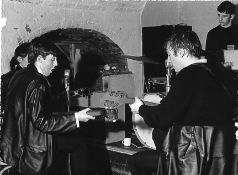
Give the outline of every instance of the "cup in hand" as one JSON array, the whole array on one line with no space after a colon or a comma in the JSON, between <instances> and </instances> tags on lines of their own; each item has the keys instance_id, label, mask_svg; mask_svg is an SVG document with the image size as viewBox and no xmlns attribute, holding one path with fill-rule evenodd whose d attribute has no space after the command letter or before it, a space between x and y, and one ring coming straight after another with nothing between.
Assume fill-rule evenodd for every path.
<instances>
[{"instance_id":1,"label":"cup in hand","mask_svg":"<svg viewBox=\"0 0 238 175\"><path fill-rule=\"evenodd\" d=\"M123 145L129 147L131 144L131 138L124 138L124 140L122 142Z\"/></svg>"}]
</instances>

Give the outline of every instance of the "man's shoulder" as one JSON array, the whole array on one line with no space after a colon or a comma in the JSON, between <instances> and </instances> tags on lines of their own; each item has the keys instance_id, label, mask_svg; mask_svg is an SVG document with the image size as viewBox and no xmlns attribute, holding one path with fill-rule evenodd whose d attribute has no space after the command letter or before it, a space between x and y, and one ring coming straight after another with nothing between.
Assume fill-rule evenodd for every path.
<instances>
[{"instance_id":1,"label":"man's shoulder","mask_svg":"<svg viewBox=\"0 0 238 175\"><path fill-rule=\"evenodd\" d=\"M197 66L197 64L192 64L182 69L179 73L177 77L182 77L191 78L189 79L194 80L194 76L197 75L200 68L201 67Z\"/></svg>"},{"instance_id":2,"label":"man's shoulder","mask_svg":"<svg viewBox=\"0 0 238 175\"><path fill-rule=\"evenodd\" d=\"M16 78L19 80L27 82L33 82L43 84L47 81L45 77L42 74L38 73L37 69L33 66L35 65L28 65L27 67L20 70L15 73L14 76Z\"/></svg>"},{"instance_id":3,"label":"man's shoulder","mask_svg":"<svg viewBox=\"0 0 238 175\"><path fill-rule=\"evenodd\" d=\"M215 27L208 32L209 34L214 33L216 33L220 31L221 29L221 27L219 25Z\"/></svg>"},{"instance_id":4,"label":"man's shoulder","mask_svg":"<svg viewBox=\"0 0 238 175\"><path fill-rule=\"evenodd\" d=\"M238 25L234 24L232 24L232 28L236 30L238 33Z\"/></svg>"},{"instance_id":5,"label":"man's shoulder","mask_svg":"<svg viewBox=\"0 0 238 175\"><path fill-rule=\"evenodd\" d=\"M184 72L182 73L188 76L192 76L193 78L191 79L194 79L195 74L196 75L200 76L198 75L201 75L201 72L207 72L204 70L208 69L209 65L206 63L196 63L192 64L188 66L181 70L183 71L180 72Z\"/></svg>"},{"instance_id":6,"label":"man's shoulder","mask_svg":"<svg viewBox=\"0 0 238 175\"><path fill-rule=\"evenodd\" d=\"M13 76L15 72L15 70L12 70L8 72L2 75L1 74L1 79L2 81L6 80L11 79L12 75Z\"/></svg>"}]
</instances>

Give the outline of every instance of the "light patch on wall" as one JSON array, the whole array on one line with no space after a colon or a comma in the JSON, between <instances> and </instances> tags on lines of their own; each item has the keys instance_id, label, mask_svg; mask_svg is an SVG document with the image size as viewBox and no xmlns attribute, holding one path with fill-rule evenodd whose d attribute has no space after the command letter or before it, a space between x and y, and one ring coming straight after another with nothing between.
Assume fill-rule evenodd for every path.
<instances>
[{"instance_id":1,"label":"light patch on wall","mask_svg":"<svg viewBox=\"0 0 238 175\"><path fill-rule=\"evenodd\" d=\"M2 40L1 35L2 37L2 28L6 25L7 19L7 18L2 17L2 5L0 2L0 56L2 59L2 49L1 51L2 48L1 43L2 45ZM1 70L2 60L1 58L0 67L0 72L1 74Z\"/></svg>"},{"instance_id":2,"label":"light patch on wall","mask_svg":"<svg viewBox=\"0 0 238 175\"><path fill-rule=\"evenodd\" d=\"M23 3L27 2L28 3L30 2L27 0L9 0L11 1L15 1Z\"/></svg>"},{"instance_id":3,"label":"light patch on wall","mask_svg":"<svg viewBox=\"0 0 238 175\"><path fill-rule=\"evenodd\" d=\"M27 23L25 27L25 28L28 33L31 33L31 29L29 25Z\"/></svg>"}]
</instances>

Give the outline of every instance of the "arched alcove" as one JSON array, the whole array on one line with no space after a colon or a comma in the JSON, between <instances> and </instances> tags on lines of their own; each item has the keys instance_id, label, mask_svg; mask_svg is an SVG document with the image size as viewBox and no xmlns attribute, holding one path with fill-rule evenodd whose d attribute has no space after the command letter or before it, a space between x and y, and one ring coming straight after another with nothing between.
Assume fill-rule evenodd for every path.
<instances>
[{"instance_id":1,"label":"arched alcove","mask_svg":"<svg viewBox=\"0 0 238 175\"><path fill-rule=\"evenodd\" d=\"M110 39L110 38L103 34L97 31L91 29L73 28L69 28L65 29L59 29L52 31L46 33L41 36L51 40L58 46L63 50L67 52L64 53L69 54L67 51L69 49L65 48L68 47L72 44L75 44L75 47L80 49L81 54L85 54L88 52L93 52L102 56L103 61L107 64L109 63L112 64L118 64L120 68L121 69L125 69L126 65L127 65L126 60L121 58L121 55L123 55L123 52L121 48Z\"/></svg>"},{"instance_id":2,"label":"arched alcove","mask_svg":"<svg viewBox=\"0 0 238 175\"><path fill-rule=\"evenodd\" d=\"M106 74L116 74L120 73L129 72L127 63L126 59L122 57L123 53L122 49L109 38L105 35L97 31L91 29L73 28L69 28L65 29L59 29L48 32L39 37L50 40L56 45L60 53L58 60L59 64L58 68L54 71L50 78L55 81L57 80L57 76L53 74L57 72L58 76L62 78L63 76L63 71L66 69L70 69L73 83L72 84L74 89L83 88L93 88L93 90L100 90L101 84L101 77ZM111 71L105 71L104 67L105 65L109 66Z\"/></svg>"}]
</instances>

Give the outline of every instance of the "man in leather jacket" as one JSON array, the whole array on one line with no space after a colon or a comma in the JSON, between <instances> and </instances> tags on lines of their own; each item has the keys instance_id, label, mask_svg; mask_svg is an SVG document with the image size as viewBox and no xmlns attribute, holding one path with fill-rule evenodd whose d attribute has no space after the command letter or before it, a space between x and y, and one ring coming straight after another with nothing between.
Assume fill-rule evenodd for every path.
<instances>
[{"instance_id":1,"label":"man in leather jacket","mask_svg":"<svg viewBox=\"0 0 238 175\"><path fill-rule=\"evenodd\" d=\"M11 70L5 74L4 73L1 77L1 111L4 112L4 110L6 98L7 89L9 84L10 80L15 73L17 71L27 66L28 65L28 61L27 56L30 43L27 42L20 45L15 49L14 56L11 60L10 62L10 66Z\"/></svg>"},{"instance_id":2,"label":"man in leather jacket","mask_svg":"<svg viewBox=\"0 0 238 175\"><path fill-rule=\"evenodd\" d=\"M28 56L29 65L25 68L18 71L12 78L8 90L6 104L4 126L2 139L0 145L3 161L12 167L10 172L19 173L25 175L46 175L49 168L52 163L52 147L54 143L51 141L55 134L69 132L75 130L80 127L81 123L95 118L85 113L90 109L88 108L78 112L60 113L52 113L52 104L54 103L51 96L51 86L46 78L57 65L56 51L54 45L50 42L39 39L35 39L31 43ZM74 167L79 167L79 161ZM72 174L76 173L78 172L72 172ZM73 164L76 162L70 162Z\"/></svg>"},{"instance_id":3,"label":"man in leather jacket","mask_svg":"<svg viewBox=\"0 0 238 175\"><path fill-rule=\"evenodd\" d=\"M168 61L170 61L177 74L166 97L162 99L160 104L156 106L146 106L137 96L134 103L130 105L132 111L137 112L143 117L146 123L155 128L163 128L170 127L163 144L162 152L159 157L158 166L158 175L231 175L232 153L234 146L235 140L234 123L232 119L234 116L234 111L235 95L237 90L235 85L236 81L230 73L224 68L215 68L207 64L205 59L201 57L202 50L200 40L194 31L184 31L173 34L168 40L165 45L166 50L168 54Z\"/></svg>"}]
</instances>

